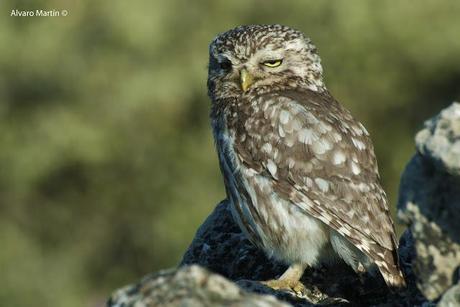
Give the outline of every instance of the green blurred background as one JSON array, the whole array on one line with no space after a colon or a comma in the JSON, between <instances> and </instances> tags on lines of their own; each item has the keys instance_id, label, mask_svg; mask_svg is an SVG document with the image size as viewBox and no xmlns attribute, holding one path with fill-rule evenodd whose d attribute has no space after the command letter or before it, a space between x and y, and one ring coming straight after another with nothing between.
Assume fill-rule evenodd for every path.
<instances>
[{"instance_id":1,"label":"green blurred background","mask_svg":"<svg viewBox=\"0 0 460 307\"><path fill-rule=\"evenodd\" d=\"M385 187L394 205L400 174L414 151L413 136L423 121L460 96L460 1L187 1L183 0L157 1L92 1L13 1L3 0L0 6L0 306L100 306L113 289L134 281L147 273L176 265L200 224L224 194L208 120L210 102L206 96L207 52L208 43L216 34L240 24L261 23L281 23L303 30L316 43L323 61L326 81L334 96L352 111L368 128L374 141ZM32 10L38 9L68 9L68 17L10 17L11 9Z\"/></svg>"}]
</instances>

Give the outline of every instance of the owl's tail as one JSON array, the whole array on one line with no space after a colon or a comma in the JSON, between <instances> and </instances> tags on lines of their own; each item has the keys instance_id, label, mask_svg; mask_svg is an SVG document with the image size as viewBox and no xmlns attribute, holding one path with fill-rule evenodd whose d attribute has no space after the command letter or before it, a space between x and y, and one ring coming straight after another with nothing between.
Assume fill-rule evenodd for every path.
<instances>
[{"instance_id":1,"label":"owl's tail","mask_svg":"<svg viewBox=\"0 0 460 307\"><path fill-rule=\"evenodd\" d=\"M383 248L383 252L378 254L379 258L375 259L375 263L379 269L387 285L391 288L395 289L406 288L406 283L403 274L399 266L399 261L398 256L396 250L390 250Z\"/></svg>"}]
</instances>

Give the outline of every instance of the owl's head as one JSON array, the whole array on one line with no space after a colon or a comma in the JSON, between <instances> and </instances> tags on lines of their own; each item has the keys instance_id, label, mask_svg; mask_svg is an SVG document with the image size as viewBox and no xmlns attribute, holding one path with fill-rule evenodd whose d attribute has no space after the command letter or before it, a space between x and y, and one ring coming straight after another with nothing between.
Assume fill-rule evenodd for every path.
<instances>
[{"instance_id":1,"label":"owl's head","mask_svg":"<svg viewBox=\"0 0 460 307\"><path fill-rule=\"evenodd\" d=\"M208 83L208 93L212 99L237 97L247 92L255 91L259 93L266 92L277 88L302 87L317 91L321 91L325 88L322 79L322 69L319 57L316 52L316 48L307 37L300 32L286 26L278 25L250 25L246 26L240 26L219 35L211 42L209 49L210 53Z\"/></svg>"}]
</instances>

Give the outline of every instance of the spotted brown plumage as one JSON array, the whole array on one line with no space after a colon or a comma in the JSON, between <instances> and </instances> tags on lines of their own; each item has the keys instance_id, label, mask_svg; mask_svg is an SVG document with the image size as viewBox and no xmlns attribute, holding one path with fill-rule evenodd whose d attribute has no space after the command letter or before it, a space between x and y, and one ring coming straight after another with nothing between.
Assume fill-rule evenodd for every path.
<instances>
[{"instance_id":1,"label":"spotted brown plumage","mask_svg":"<svg viewBox=\"0 0 460 307\"><path fill-rule=\"evenodd\" d=\"M342 106L329 94L322 80L322 68L314 45L301 33L285 26L270 25L266 26L242 26L221 34L211 43L208 85L208 91L213 103L211 115L214 136L228 197L231 201L234 218L251 241L271 255L292 266L280 279L297 279L301 277L296 270L341 258L357 272L370 271L375 263L389 287L399 287L405 284L398 264L396 239L385 193L381 186L372 142L366 129Z\"/></svg>"}]
</instances>

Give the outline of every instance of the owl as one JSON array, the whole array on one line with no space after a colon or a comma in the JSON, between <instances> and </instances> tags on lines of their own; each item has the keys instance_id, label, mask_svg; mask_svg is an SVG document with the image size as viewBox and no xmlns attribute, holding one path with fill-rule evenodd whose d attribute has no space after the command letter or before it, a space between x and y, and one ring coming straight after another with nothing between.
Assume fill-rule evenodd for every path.
<instances>
[{"instance_id":1,"label":"owl","mask_svg":"<svg viewBox=\"0 0 460 307\"><path fill-rule=\"evenodd\" d=\"M208 95L212 101L211 122L221 170L234 219L251 242L273 257L289 265L289 269L277 279L266 281L267 285L275 289L291 289L297 292L303 287L300 280L305 269L341 259L358 273L381 274L389 288L399 288L406 285L398 263L397 242L386 195L381 186L374 149L368 132L348 111L331 96L323 81L320 59L311 40L298 31L283 25L249 25L240 26L219 35L211 42L209 50Z\"/></svg>"}]
</instances>

